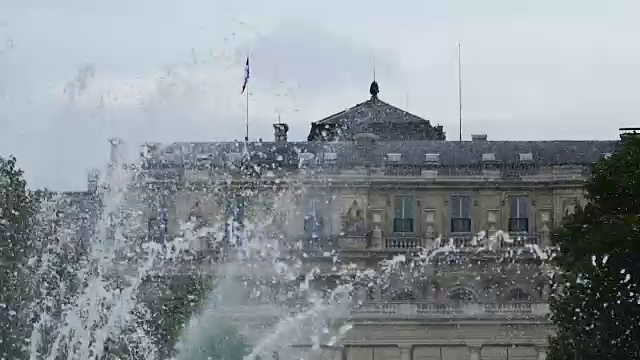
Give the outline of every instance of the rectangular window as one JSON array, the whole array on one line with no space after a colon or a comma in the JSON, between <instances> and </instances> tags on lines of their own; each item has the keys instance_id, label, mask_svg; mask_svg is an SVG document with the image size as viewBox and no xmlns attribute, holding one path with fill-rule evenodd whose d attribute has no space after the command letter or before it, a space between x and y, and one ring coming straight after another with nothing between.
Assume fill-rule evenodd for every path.
<instances>
[{"instance_id":1,"label":"rectangular window","mask_svg":"<svg viewBox=\"0 0 640 360\"><path fill-rule=\"evenodd\" d=\"M509 227L508 231L511 232L527 233L529 230L529 201L528 197L524 196L515 196L510 198L510 208Z\"/></svg>"},{"instance_id":2,"label":"rectangular window","mask_svg":"<svg viewBox=\"0 0 640 360\"><path fill-rule=\"evenodd\" d=\"M450 200L451 206L451 213L450 217L451 233L467 233L471 232L471 200L470 196L466 195L452 195Z\"/></svg>"},{"instance_id":3,"label":"rectangular window","mask_svg":"<svg viewBox=\"0 0 640 360\"><path fill-rule=\"evenodd\" d=\"M394 210L393 233L411 233L415 231L415 222L416 204L414 198L409 196L404 196L395 198Z\"/></svg>"},{"instance_id":4,"label":"rectangular window","mask_svg":"<svg viewBox=\"0 0 640 360\"><path fill-rule=\"evenodd\" d=\"M304 219L304 231L307 236L316 237L320 236L322 232L323 225L323 221L321 213L322 203L320 199L316 198L310 198L307 209Z\"/></svg>"}]
</instances>

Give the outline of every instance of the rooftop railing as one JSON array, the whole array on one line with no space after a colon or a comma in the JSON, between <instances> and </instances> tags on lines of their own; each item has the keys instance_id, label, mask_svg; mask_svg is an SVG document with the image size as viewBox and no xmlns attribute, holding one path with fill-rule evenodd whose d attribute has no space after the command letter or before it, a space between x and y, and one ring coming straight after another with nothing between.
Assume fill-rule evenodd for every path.
<instances>
[{"instance_id":1,"label":"rooftop railing","mask_svg":"<svg viewBox=\"0 0 640 360\"><path fill-rule=\"evenodd\" d=\"M500 320L504 321L513 320L534 320L545 321L549 313L549 305L545 303L525 302L501 303L470 303L464 304L425 302L378 302L368 301L352 307L350 312L347 316L355 320L422 320ZM259 305L239 305L224 309L226 313L250 317L276 317L303 311L306 305L290 307L267 304Z\"/></svg>"},{"instance_id":2,"label":"rooftop railing","mask_svg":"<svg viewBox=\"0 0 640 360\"><path fill-rule=\"evenodd\" d=\"M454 318L461 319L466 318L473 319L477 318L484 319L544 319L549 313L549 307L548 303L521 302L499 303L459 303L413 302L376 302L372 301L363 303L353 308L351 313L354 319L369 319L388 318L401 319L420 318L449 319Z\"/></svg>"}]
</instances>

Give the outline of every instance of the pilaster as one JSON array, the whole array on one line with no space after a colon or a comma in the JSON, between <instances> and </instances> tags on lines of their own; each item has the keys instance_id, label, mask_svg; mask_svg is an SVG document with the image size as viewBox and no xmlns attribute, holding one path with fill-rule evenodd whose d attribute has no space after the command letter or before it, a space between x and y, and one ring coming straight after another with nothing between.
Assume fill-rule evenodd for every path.
<instances>
[{"instance_id":1,"label":"pilaster","mask_svg":"<svg viewBox=\"0 0 640 360\"><path fill-rule=\"evenodd\" d=\"M469 355L469 360L480 360L481 358L481 346L477 345L468 345Z\"/></svg>"},{"instance_id":2,"label":"pilaster","mask_svg":"<svg viewBox=\"0 0 640 360\"><path fill-rule=\"evenodd\" d=\"M537 360L546 360L547 356L547 347L545 346L537 346L536 349L538 354L537 355Z\"/></svg>"},{"instance_id":3,"label":"pilaster","mask_svg":"<svg viewBox=\"0 0 640 360\"><path fill-rule=\"evenodd\" d=\"M398 347L400 351L400 360L412 360L412 345L408 344L399 344Z\"/></svg>"}]
</instances>

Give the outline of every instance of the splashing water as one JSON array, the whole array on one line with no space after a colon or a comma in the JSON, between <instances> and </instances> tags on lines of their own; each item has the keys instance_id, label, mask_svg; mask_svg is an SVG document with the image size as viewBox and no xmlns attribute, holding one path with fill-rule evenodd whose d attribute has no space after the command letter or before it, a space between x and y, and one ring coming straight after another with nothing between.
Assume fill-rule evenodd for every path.
<instances>
[{"instance_id":1,"label":"splashing water","mask_svg":"<svg viewBox=\"0 0 640 360\"><path fill-rule=\"evenodd\" d=\"M194 360L206 358L209 354L204 354L215 335L221 334L228 323L233 322L246 337L254 340L253 350L245 358L251 359L276 353L286 360L290 348L297 343L312 344L314 348L320 347L320 336L329 334L327 322L334 319L347 317L350 303L349 296L351 289L349 285L340 286L324 296L309 285L318 272L316 268L306 273L301 261L287 255L281 238L265 236L270 232L266 229L273 223L273 217L263 216L261 221L245 224L244 231L235 233L240 245L224 264L219 264L216 268L219 284L208 296L204 309L190 320L176 349L178 360ZM266 298L264 293L267 285L284 286L286 291ZM292 206L285 202L282 206Z\"/></svg>"},{"instance_id":2,"label":"splashing water","mask_svg":"<svg viewBox=\"0 0 640 360\"><path fill-rule=\"evenodd\" d=\"M191 248L200 234L193 231L192 226L185 226L187 237L179 237L162 244L146 240L138 236L142 211L133 180L135 173L125 160L122 152L112 148L112 158L106 183L102 186L100 195L103 200L102 216L95 227L95 234L87 239L72 226L54 226L43 240L43 251L39 258L32 261L37 267L36 278L42 280L34 285L42 290L39 299L33 306L36 317L30 343L30 360L49 360L66 359L70 360L103 359L106 354L116 350L138 359L157 359L157 351L141 320L149 317L148 311L138 299L140 286L147 278L170 262L176 261ZM59 197L46 202L40 216L42 223L52 223L61 201Z\"/></svg>"},{"instance_id":3,"label":"splashing water","mask_svg":"<svg viewBox=\"0 0 640 360\"><path fill-rule=\"evenodd\" d=\"M33 307L37 314L31 338L30 360L69 360L102 359L116 350L134 359L160 359L159 352L143 320L150 318L149 311L138 298L142 283L151 275L165 273L187 253L199 247L201 238L213 235L217 242L226 237L223 262L216 263L209 269L216 277L216 287L207 297L201 310L189 320L176 347L176 360L208 359L212 337L219 336L228 341L226 332L231 324L254 345L249 354L234 354L233 358L257 359L277 354L283 359L294 357L293 345L305 345L310 352L318 350L321 345L336 345L352 326L348 321L351 307L358 306L358 300L353 297L359 286L386 286L392 277L407 271L420 271L422 276L427 276L431 259L439 254L459 251L451 239L445 246L438 237L429 249L420 249L410 256L400 255L382 262L377 269L359 269L352 264L341 264L336 253L327 254L334 259L332 271L310 268L301 260L308 255L293 256L287 240L271 234L274 217L272 213L257 211L255 218L240 227L230 218L210 227L197 225L193 222L181 224L182 235L160 244L139 236L144 211L139 195L147 190L136 187L135 173L118 150L113 153L106 183L101 189L103 215L95 227L96 233L80 243L84 247L77 258L69 260L69 248L78 247L75 229L53 226L45 238L42 254L31 263L38 268L36 276L41 295ZM513 243L506 233L498 232L490 236L480 233L472 241L476 251L493 251L499 241ZM43 224L55 217L57 198L45 203L41 216ZM276 196L284 208L295 207L288 199L293 195L285 192ZM331 286L322 283L331 276L335 283ZM532 248L540 257L544 255L540 249ZM282 291L269 292L274 286Z\"/></svg>"}]
</instances>

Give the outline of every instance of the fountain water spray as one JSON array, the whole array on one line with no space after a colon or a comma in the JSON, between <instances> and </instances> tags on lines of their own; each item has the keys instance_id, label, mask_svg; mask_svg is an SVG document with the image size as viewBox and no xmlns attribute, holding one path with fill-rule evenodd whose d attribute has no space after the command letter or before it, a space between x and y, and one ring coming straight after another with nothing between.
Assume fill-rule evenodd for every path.
<instances>
[{"instance_id":1,"label":"fountain water spray","mask_svg":"<svg viewBox=\"0 0 640 360\"><path fill-rule=\"evenodd\" d=\"M37 279L42 279L36 286L41 289L41 294L33 306L36 316L31 338L30 360L70 360L103 359L106 354L116 351L137 359L157 359L157 350L142 320L149 317L148 311L138 298L140 287L147 277L162 270L168 262L176 261L195 244L195 240L206 228L194 233L191 225L185 225L186 237L178 237L163 245L137 236L140 232L142 210L138 192L134 185L135 168L128 164L119 140L112 140L111 162L107 174L107 181L101 186L98 194L102 201L102 216L95 227L95 234L78 234L76 224L58 224L48 229L41 240L43 250L40 258L32 261L37 268ZM45 202L41 216L41 223L56 224L55 216L61 199L57 197ZM71 262L67 256L71 253L75 256Z\"/></svg>"},{"instance_id":2,"label":"fountain water spray","mask_svg":"<svg viewBox=\"0 0 640 360\"><path fill-rule=\"evenodd\" d=\"M442 253L457 252L461 250L451 239L445 246L439 237L429 249L418 249L412 256L400 255L382 262L378 269L362 270L339 261L337 254L330 254L334 261L333 270L305 269L302 259L308 256L303 251L300 257L290 256L290 241L271 234L276 214L257 210L257 217L240 225L231 217L209 227L189 222L180 225L183 234L162 244L136 237L142 222L141 200L136 196L147 189L136 189L134 167L128 166L118 141L113 141L111 161L106 182L99 190L103 203L103 215L79 260L67 265L62 259L68 249L73 247L73 228L54 227L43 241L46 245L40 258L32 262L38 267L42 295L33 308L38 314L31 340L31 360L84 359L102 359L117 346L122 347L121 351L134 359L158 359L159 354L142 319L149 318L148 310L137 297L142 284L149 275L166 273L169 265L200 245L200 238L213 236L216 241L227 238L222 247L224 261L208 269L217 277L216 289L209 294L201 311L190 319L176 348L177 360L201 360L214 334L224 335L225 326L234 322L242 334L255 339L253 349L245 358L250 359L280 354L282 359L293 357L295 352L292 346L300 344L311 345L309 351L313 352L323 345L336 345L352 326L348 321L351 307L358 306L361 299L352 297L358 286L387 286L391 277L408 269L426 276L432 258ZM499 241L513 243L506 233L498 232L488 237L483 232L471 240L476 251L493 251ZM332 290L314 288L313 283L318 277L328 275L340 280ZM290 212L294 205L288 198L297 195L288 190L275 197L277 205ZM54 217L55 200L45 204L41 217ZM262 293L270 286L288 286L284 291L265 297ZM328 324L341 320L339 329L332 329ZM242 305L253 296L263 299ZM534 247L533 252L543 254Z\"/></svg>"}]
</instances>

